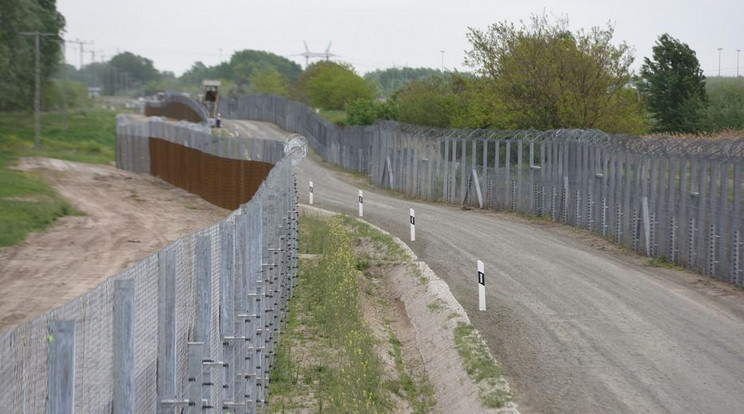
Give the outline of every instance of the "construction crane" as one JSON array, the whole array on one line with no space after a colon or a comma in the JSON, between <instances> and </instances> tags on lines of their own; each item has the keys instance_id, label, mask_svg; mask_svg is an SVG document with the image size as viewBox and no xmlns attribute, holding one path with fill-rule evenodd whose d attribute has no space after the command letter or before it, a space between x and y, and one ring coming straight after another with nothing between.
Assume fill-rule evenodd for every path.
<instances>
[{"instance_id":1,"label":"construction crane","mask_svg":"<svg viewBox=\"0 0 744 414\"><path fill-rule=\"evenodd\" d=\"M334 57L339 55L330 53L332 42L333 41L329 42L328 46L324 52L310 52L307 44L304 40L303 42L305 49L305 53L298 54L298 56L305 56L306 68L309 66L309 58L325 58L325 60L329 60L330 57Z\"/></svg>"}]
</instances>

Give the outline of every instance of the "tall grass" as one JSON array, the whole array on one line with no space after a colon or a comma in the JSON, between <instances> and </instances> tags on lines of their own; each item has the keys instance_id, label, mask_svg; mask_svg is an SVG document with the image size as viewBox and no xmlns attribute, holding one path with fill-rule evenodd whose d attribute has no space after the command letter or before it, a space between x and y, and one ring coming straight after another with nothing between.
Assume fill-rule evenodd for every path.
<instances>
[{"instance_id":1,"label":"tall grass","mask_svg":"<svg viewBox=\"0 0 744 414\"><path fill-rule=\"evenodd\" d=\"M0 152L0 247L10 246L23 241L29 232L41 230L54 222L57 218L75 213L74 209L63 199L59 196L44 182L30 173L7 169L8 164L14 162L12 157L5 153Z\"/></svg>"},{"instance_id":2,"label":"tall grass","mask_svg":"<svg viewBox=\"0 0 744 414\"><path fill-rule=\"evenodd\" d=\"M271 385L273 411L280 411L287 408L285 399L303 385L312 389L317 411L333 413L373 413L390 411L390 403L384 394L381 364L374 350L374 339L367 330L359 303L360 287L360 278L350 236L339 219L310 218L303 216L300 221L300 251L307 253L323 253L322 258L315 263L302 262L299 283L293 305L299 312L292 312L289 326L277 355ZM297 351L299 343L310 341L320 344L313 352L316 362L309 367L293 366L290 354Z\"/></svg>"},{"instance_id":3,"label":"tall grass","mask_svg":"<svg viewBox=\"0 0 744 414\"><path fill-rule=\"evenodd\" d=\"M67 128L65 128L65 116L61 113L42 113L42 122L41 147L34 149L34 129L33 114L25 112L0 113L0 151L17 156L45 156L62 159L90 163L109 164L113 162L115 155L116 113L108 110L97 110L85 111L80 110L70 112L67 116Z\"/></svg>"}]
</instances>

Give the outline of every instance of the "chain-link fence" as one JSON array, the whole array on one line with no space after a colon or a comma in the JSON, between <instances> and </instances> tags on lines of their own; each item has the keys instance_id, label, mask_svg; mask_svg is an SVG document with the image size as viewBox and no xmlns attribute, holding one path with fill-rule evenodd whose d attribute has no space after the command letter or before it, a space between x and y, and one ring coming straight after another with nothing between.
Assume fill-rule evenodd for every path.
<instances>
[{"instance_id":1,"label":"chain-link fence","mask_svg":"<svg viewBox=\"0 0 744 414\"><path fill-rule=\"evenodd\" d=\"M173 242L166 248L102 282L96 288L57 309L8 330L0 338L0 406L5 413L124 413L131 412L246 413L265 412L268 375L296 278L297 201L290 161L281 158L274 143L224 142L193 126L165 124L162 120L137 121L133 118L118 118L117 165L137 171L148 170L148 138L154 137L236 157L260 156L277 162L250 202L241 206L222 222Z\"/></svg>"},{"instance_id":2,"label":"chain-link fence","mask_svg":"<svg viewBox=\"0 0 744 414\"><path fill-rule=\"evenodd\" d=\"M744 233L742 218L742 165L744 161L744 140L717 140L638 137L608 134L594 130L515 131L439 129L387 122L365 127L354 126L338 127L326 121L304 105L271 95L249 95L242 98L222 101L221 112L228 117L272 122L289 131L305 135L315 149L325 160L348 169L366 173L374 184L400 191L409 196L439 202L448 202L499 210L510 210L558 221L594 232L649 256L662 256L671 262L737 285L742 285L742 237Z\"/></svg>"}]
</instances>

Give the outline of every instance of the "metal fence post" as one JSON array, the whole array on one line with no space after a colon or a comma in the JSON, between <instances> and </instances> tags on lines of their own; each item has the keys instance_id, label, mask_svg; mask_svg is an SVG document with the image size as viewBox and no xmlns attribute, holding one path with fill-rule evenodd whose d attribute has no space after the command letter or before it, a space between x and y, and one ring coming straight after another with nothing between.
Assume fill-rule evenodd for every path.
<instances>
[{"instance_id":1,"label":"metal fence post","mask_svg":"<svg viewBox=\"0 0 744 414\"><path fill-rule=\"evenodd\" d=\"M211 315L212 301L211 269L212 267L211 240L209 236L200 235L196 237L196 242L194 268L196 285L195 286L195 318L194 343L202 343L198 350L194 350L194 355L199 354L200 374L195 378L198 383L199 399L197 403L198 413L201 413L201 400L203 395L210 395L205 391L205 387L212 387L214 383L212 379L212 365L203 365L203 361L213 363L210 337L212 321ZM188 398L193 402L192 398L196 395L196 391L191 391L195 394Z\"/></svg>"},{"instance_id":2,"label":"metal fence post","mask_svg":"<svg viewBox=\"0 0 744 414\"><path fill-rule=\"evenodd\" d=\"M48 323L48 352L49 358L48 362L47 403L47 414L72 414L74 410L74 394L75 382L74 367L75 345L75 320L53 320Z\"/></svg>"},{"instance_id":3,"label":"metal fence post","mask_svg":"<svg viewBox=\"0 0 744 414\"><path fill-rule=\"evenodd\" d=\"M224 337L233 337L235 332L234 319L235 311L234 306L235 254L235 222L225 222L220 223L220 306L220 335L223 347L223 360L226 364L223 381L223 401L234 402L235 398L234 390L236 373L234 366L235 356L234 346L231 341L225 341Z\"/></svg>"},{"instance_id":4,"label":"metal fence post","mask_svg":"<svg viewBox=\"0 0 744 414\"><path fill-rule=\"evenodd\" d=\"M157 381L158 413L166 413L173 411L172 405L163 403L163 400L171 400L175 398L175 392L176 334L175 291L175 258L172 249L165 249L158 252L158 358Z\"/></svg>"},{"instance_id":5,"label":"metal fence post","mask_svg":"<svg viewBox=\"0 0 744 414\"><path fill-rule=\"evenodd\" d=\"M134 352L135 348L134 335L135 327L134 280L115 280L114 285L113 324L113 371L114 375L113 404L113 414L128 414L134 412Z\"/></svg>"}]
</instances>

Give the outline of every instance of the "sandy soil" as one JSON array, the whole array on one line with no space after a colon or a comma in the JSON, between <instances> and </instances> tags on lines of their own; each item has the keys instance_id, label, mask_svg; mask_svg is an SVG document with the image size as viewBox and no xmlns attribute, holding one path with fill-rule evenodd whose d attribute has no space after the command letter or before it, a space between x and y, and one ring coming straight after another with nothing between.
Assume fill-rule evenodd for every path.
<instances>
[{"instance_id":1,"label":"sandy soil","mask_svg":"<svg viewBox=\"0 0 744 414\"><path fill-rule=\"evenodd\" d=\"M84 216L63 217L45 232L32 234L21 244L0 250L0 332L16 324L59 306L94 287L107 277L125 269L142 258L154 253L175 239L215 223L227 215L229 211L214 206L194 195L148 175L119 170L113 167L84 164L44 158L23 158L17 169L36 172L45 179Z\"/></svg>"}]
</instances>

